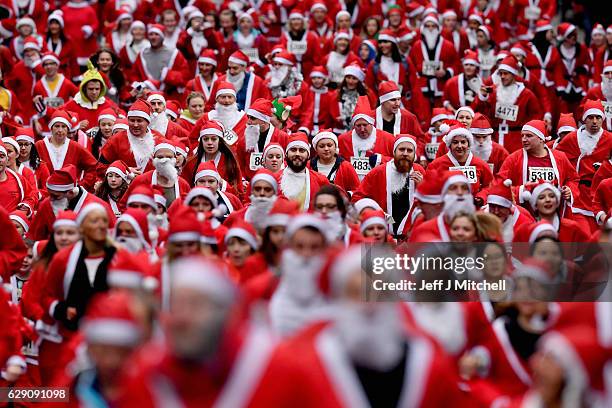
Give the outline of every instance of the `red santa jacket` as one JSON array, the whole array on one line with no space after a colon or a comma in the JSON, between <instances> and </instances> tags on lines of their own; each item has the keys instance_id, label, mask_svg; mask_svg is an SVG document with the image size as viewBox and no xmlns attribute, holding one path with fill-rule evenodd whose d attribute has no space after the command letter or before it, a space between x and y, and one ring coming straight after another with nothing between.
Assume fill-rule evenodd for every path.
<instances>
[{"instance_id":1,"label":"red santa jacket","mask_svg":"<svg viewBox=\"0 0 612 408\"><path fill-rule=\"evenodd\" d=\"M517 23L526 27L534 27L537 20L542 19L551 20L557 13L557 3L553 0L517 0L514 4L514 10L516 17L516 21Z\"/></svg>"},{"instance_id":2,"label":"red santa jacket","mask_svg":"<svg viewBox=\"0 0 612 408\"><path fill-rule=\"evenodd\" d=\"M461 73L453 77L446 81L443 93L443 105L448 109L450 108L457 109L462 106L469 106L477 96L479 90L473 91L466 86L465 74Z\"/></svg>"},{"instance_id":3,"label":"red santa jacket","mask_svg":"<svg viewBox=\"0 0 612 408\"><path fill-rule=\"evenodd\" d=\"M253 73L247 71L241 89L237 89L237 101L239 110L247 111L251 104L251 103L260 98L271 99L270 92L263 79ZM227 81L226 75L222 75L214 85L210 93L212 95L216 95L219 82ZM208 98L205 108L205 111L209 111L214 109L216 101L212 98Z\"/></svg>"},{"instance_id":4,"label":"red santa jacket","mask_svg":"<svg viewBox=\"0 0 612 408\"><path fill-rule=\"evenodd\" d=\"M36 32L43 33L46 31L47 25L47 6L43 0L30 0L26 2L20 2L16 0L2 0L0 3L7 7L11 12L11 17L18 19L24 17L29 17L35 22L36 28Z\"/></svg>"},{"instance_id":5,"label":"red santa jacket","mask_svg":"<svg viewBox=\"0 0 612 408\"><path fill-rule=\"evenodd\" d=\"M598 185L604 180L608 178L612 178L612 158L602 163L598 170L596 172L593 178L592 189L593 191L597 189Z\"/></svg>"},{"instance_id":6,"label":"red santa jacket","mask_svg":"<svg viewBox=\"0 0 612 408\"><path fill-rule=\"evenodd\" d=\"M447 224L443 213L432 219L427 220L418 225L415 226L409 238L408 242L434 242L438 241L443 242L450 242L449 232L451 227Z\"/></svg>"},{"instance_id":7,"label":"red santa jacket","mask_svg":"<svg viewBox=\"0 0 612 408\"><path fill-rule=\"evenodd\" d=\"M55 155L49 152L53 150L49 137L36 142L35 146L41 160L48 164L48 166L54 170L58 170L67 165L72 164L78 169L78 177L82 179L82 185L87 188L91 188L95 182L95 171L97 160L84 148L76 142L72 140L66 140L60 153L64 156L57 159Z\"/></svg>"},{"instance_id":8,"label":"red santa jacket","mask_svg":"<svg viewBox=\"0 0 612 408\"><path fill-rule=\"evenodd\" d=\"M54 107L58 107L63 105L72 97L76 94L79 90L69 79L62 74L58 74L60 77L54 89L51 90L45 77L38 80L34 86L32 96L42 96L46 105L50 105Z\"/></svg>"},{"instance_id":9,"label":"red santa jacket","mask_svg":"<svg viewBox=\"0 0 612 408\"><path fill-rule=\"evenodd\" d=\"M459 56L464 55L464 51L470 48L469 40L466 31L462 28L456 29L451 31L445 28L443 28L441 33L442 37L453 44Z\"/></svg>"},{"instance_id":10,"label":"red santa jacket","mask_svg":"<svg viewBox=\"0 0 612 408\"><path fill-rule=\"evenodd\" d=\"M281 36L280 45L284 47L290 52L294 54L301 67L301 71L304 77L308 78L311 70L313 66L318 64L320 54L319 37L315 32L307 30L303 34L299 39L294 40L289 32L284 32Z\"/></svg>"},{"instance_id":11,"label":"red santa jacket","mask_svg":"<svg viewBox=\"0 0 612 408\"><path fill-rule=\"evenodd\" d=\"M8 281L13 272L18 269L27 253L27 250L21 238L9 217L9 212L4 206L0 206L0 227L3 232L0 236L0 276L4 281Z\"/></svg>"},{"instance_id":12,"label":"red santa jacket","mask_svg":"<svg viewBox=\"0 0 612 408\"><path fill-rule=\"evenodd\" d=\"M306 93L303 101L303 105L307 111L311 113L306 122L300 124L309 129L313 135L314 134L318 133L320 129L327 129L332 127L334 123L334 119L331 113L331 109L327 108L338 102L337 101L337 95L334 90L330 90L325 86L319 89L314 88L311 86Z\"/></svg>"},{"instance_id":13,"label":"red santa jacket","mask_svg":"<svg viewBox=\"0 0 612 408\"><path fill-rule=\"evenodd\" d=\"M176 49L173 49L167 66L162 69L159 77L155 77L148 69L146 60L142 54L149 48L144 48L138 55L132 69L132 80L137 81L143 81L148 80L153 82L160 81L161 85L157 90L165 92L171 98L179 99L183 89L188 79L194 75L190 71L189 66L183 54Z\"/></svg>"},{"instance_id":14,"label":"red santa jacket","mask_svg":"<svg viewBox=\"0 0 612 408\"><path fill-rule=\"evenodd\" d=\"M126 201L135 187L143 184L147 186L151 186L158 185L158 175L157 170L152 170L144 173L134 178L130 184L127 190L122 197L122 201ZM175 196L175 200L181 201L187 194L191 188L189 184L186 180L181 177L178 177L174 185Z\"/></svg>"},{"instance_id":15,"label":"red santa jacket","mask_svg":"<svg viewBox=\"0 0 612 408\"><path fill-rule=\"evenodd\" d=\"M370 138L373 134L375 138L374 145L361 156L369 157L377 154L382 156L380 160L376 160L376 163L384 162L393 156L393 146L395 139L391 134L379 129L373 128ZM357 134L352 130L342 134L338 137L339 149L339 154L344 158L348 160L352 157L360 157L359 153L353 144L353 138L358 138Z\"/></svg>"},{"instance_id":16,"label":"red santa jacket","mask_svg":"<svg viewBox=\"0 0 612 408\"><path fill-rule=\"evenodd\" d=\"M21 112L23 116L24 123L27 123L32 116L36 113L33 104L30 103L35 82L44 74L41 62L37 63L34 67L30 68L25 65L24 61L19 61L13 68L6 80L7 87L15 92L19 101L25 101L21 106Z\"/></svg>"},{"instance_id":17,"label":"red santa jacket","mask_svg":"<svg viewBox=\"0 0 612 408\"><path fill-rule=\"evenodd\" d=\"M205 98L206 103L210 99L212 94L212 90L215 84L219 79L217 73L213 73L212 80L210 86L207 85L201 75L196 75L193 79L188 81L185 88L187 94L193 91L201 93Z\"/></svg>"},{"instance_id":18,"label":"red santa jacket","mask_svg":"<svg viewBox=\"0 0 612 408\"><path fill-rule=\"evenodd\" d=\"M36 191L24 177L8 168L5 168L6 180L0 182L0 205L8 211L11 212L16 210L18 205L24 205L28 207L31 214L36 210L38 199Z\"/></svg>"},{"instance_id":19,"label":"red santa jacket","mask_svg":"<svg viewBox=\"0 0 612 408\"><path fill-rule=\"evenodd\" d=\"M338 156L336 158L336 163L327 177L329 182L341 188L346 192L353 192L358 188L360 183L359 178L355 170L348 160L346 160ZM310 163L310 168L317 172L319 158L313 158Z\"/></svg>"},{"instance_id":20,"label":"red santa jacket","mask_svg":"<svg viewBox=\"0 0 612 408\"><path fill-rule=\"evenodd\" d=\"M176 45L177 49L182 53L190 68L190 77L194 75L198 57L202 49L209 49L218 50L220 45L217 41L217 38L214 34L214 27L209 27L204 29L202 33L195 33L192 28L182 31ZM194 35L197 36L199 34L204 37L202 42L194 41Z\"/></svg>"},{"instance_id":21,"label":"red santa jacket","mask_svg":"<svg viewBox=\"0 0 612 408\"><path fill-rule=\"evenodd\" d=\"M75 53L75 44L71 39L67 38L63 40L59 39L55 44L50 38L47 38L45 43L47 50L54 52L59 57L60 61L59 71L64 74L67 78L71 79L76 78L80 75L80 71Z\"/></svg>"},{"instance_id":22,"label":"red santa jacket","mask_svg":"<svg viewBox=\"0 0 612 408\"><path fill-rule=\"evenodd\" d=\"M612 213L612 178L608 178L599 184L595 190L593 190L593 194L592 209L596 219L600 222L602 222L609 217Z\"/></svg>"},{"instance_id":23,"label":"red santa jacket","mask_svg":"<svg viewBox=\"0 0 612 408\"><path fill-rule=\"evenodd\" d=\"M410 52L409 57L416 70L418 79L417 86L423 92L432 92L436 98L442 97L446 80L435 78L429 68L428 63L437 64L441 64L442 69L447 70L451 77L459 73L460 69L458 55L452 43L441 37L436 45L434 52L434 59L430 59L424 41L419 40L415 43Z\"/></svg>"},{"instance_id":24,"label":"red santa jacket","mask_svg":"<svg viewBox=\"0 0 612 408\"><path fill-rule=\"evenodd\" d=\"M247 151L245 134L241 134L237 143L236 144L236 157L240 166L243 176L249 181L258 169L256 165L251 166L255 161L255 155L263 155L263 151L259 151L258 145L252 150ZM266 135L266 140L264 145L264 149L269 143L279 143L284 149L288 142L289 137L285 132L271 125Z\"/></svg>"},{"instance_id":25,"label":"red santa jacket","mask_svg":"<svg viewBox=\"0 0 612 408\"><path fill-rule=\"evenodd\" d=\"M75 56L79 65L85 65L89 56L95 52L97 48L97 37L99 25L97 15L95 9L86 2L77 3L69 2L61 8L65 24L64 31L67 37L74 39L79 39L79 46L75 48ZM88 36L85 30L91 30Z\"/></svg>"},{"instance_id":26,"label":"red santa jacket","mask_svg":"<svg viewBox=\"0 0 612 408\"><path fill-rule=\"evenodd\" d=\"M591 63L588 50L584 44L576 44L574 57L570 58L566 58L562 52L563 45L559 46L560 63L557 64L554 74L554 80L557 91L563 94L568 94L574 92L585 95L588 88L588 82Z\"/></svg>"},{"instance_id":27,"label":"red santa jacket","mask_svg":"<svg viewBox=\"0 0 612 408\"><path fill-rule=\"evenodd\" d=\"M422 143L424 136L424 134L419 123L419 120L415 114L405 109L400 108L394 119L392 135L396 136L399 134L407 134L413 136L418 143ZM383 130L383 122L382 109L379 105L375 112L376 128Z\"/></svg>"},{"instance_id":28,"label":"red santa jacket","mask_svg":"<svg viewBox=\"0 0 612 408\"><path fill-rule=\"evenodd\" d=\"M600 100L606 104L612 104L612 100L608 100L601 90L601 84L597 84L590 88L587 93L585 97L582 101L579 109L577 112L578 117L582 117L584 110L584 105L587 100ZM612 130L612 116L605 115L603 123L603 127L608 131Z\"/></svg>"},{"instance_id":29,"label":"red santa jacket","mask_svg":"<svg viewBox=\"0 0 612 408\"><path fill-rule=\"evenodd\" d=\"M557 67L557 65L561 63L561 58L558 49L552 45L548 47L545 55L542 55L535 45L531 44L530 52L525 60L525 65L539 80L541 84L547 87L552 87L554 84L554 77Z\"/></svg>"},{"instance_id":30,"label":"red santa jacket","mask_svg":"<svg viewBox=\"0 0 612 408\"><path fill-rule=\"evenodd\" d=\"M310 170L307 166L305 170L306 174L305 184L304 188L306 189L306 196L302 208L302 210L306 211L311 208L311 205L318 191L325 185L330 184L327 178L315 171ZM278 181L280 194L290 199L296 198L288 195L284 186L284 173L289 169L288 167L275 175Z\"/></svg>"},{"instance_id":31,"label":"red santa jacket","mask_svg":"<svg viewBox=\"0 0 612 408\"><path fill-rule=\"evenodd\" d=\"M428 165L428 169L443 171L447 171L454 167L466 167L465 171L462 169L470 181L472 190L474 195L490 185L494 178L493 174L488 164L478 157L475 156L470 152L466 161L463 165L457 161L450 151L446 154L436 159Z\"/></svg>"}]
</instances>

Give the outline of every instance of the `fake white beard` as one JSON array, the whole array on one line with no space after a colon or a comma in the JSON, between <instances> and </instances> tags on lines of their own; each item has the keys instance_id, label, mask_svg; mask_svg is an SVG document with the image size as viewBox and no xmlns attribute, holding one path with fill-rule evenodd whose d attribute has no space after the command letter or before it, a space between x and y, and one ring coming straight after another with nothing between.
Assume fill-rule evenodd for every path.
<instances>
[{"instance_id":1,"label":"fake white beard","mask_svg":"<svg viewBox=\"0 0 612 408\"><path fill-rule=\"evenodd\" d=\"M504 86L500 83L496 89L496 93L497 101L503 103L510 104L514 104L520 93L521 89L517 83L514 83L509 86Z\"/></svg>"},{"instance_id":2,"label":"fake white beard","mask_svg":"<svg viewBox=\"0 0 612 408\"><path fill-rule=\"evenodd\" d=\"M607 100L612 100L612 79L608 79L604 77L602 80L601 85L601 90L604 96Z\"/></svg>"},{"instance_id":3,"label":"fake white beard","mask_svg":"<svg viewBox=\"0 0 612 408\"><path fill-rule=\"evenodd\" d=\"M121 245L124 249L131 253L137 253L143 250L144 248L143 242L139 238L135 237L127 237L121 236L123 237L118 237L115 241Z\"/></svg>"},{"instance_id":4,"label":"fake white beard","mask_svg":"<svg viewBox=\"0 0 612 408\"><path fill-rule=\"evenodd\" d=\"M415 303L412 309L415 319L421 328L423 329L440 343L448 354L452 355L456 355L463 350L466 342L465 334L464 319L460 303Z\"/></svg>"},{"instance_id":5,"label":"fake white beard","mask_svg":"<svg viewBox=\"0 0 612 408\"><path fill-rule=\"evenodd\" d=\"M247 151L254 151L257 147L260 134L260 130L259 126L255 125L248 125L247 123L245 130L245 143Z\"/></svg>"},{"instance_id":6,"label":"fake white beard","mask_svg":"<svg viewBox=\"0 0 612 408\"><path fill-rule=\"evenodd\" d=\"M477 31L472 29L467 28L466 31L468 38L470 46L471 49L477 45Z\"/></svg>"},{"instance_id":7,"label":"fake white beard","mask_svg":"<svg viewBox=\"0 0 612 408\"><path fill-rule=\"evenodd\" d=\"M425 28L422 32L423 37L425 41L426 45L428 49L433 49L435 46L439 37L440 33L439 29L430 30L426 29Z\"/></svg>"},{"instance_id":8,"label":"fake white beard","mask_svg":"<svg viewBox=\"0 0 612 408\"><path fill-rule=\"evenodd\" d=\"M281 178L281 189L284 195L288 198L296 198L305 187L306 183L306 177L307 175L305 171L298 173L296 173L288 167L284 169ZM310 197L306 197L307 201Z\"/></svg>"},{"instance_id":9,"label":"fake white beard","mask_svg":"<svg viewBox=\"0 0 612 408\"><path fill-rule=\"evenodd\" d=\"M373 129L371 134L366 139L362 139L353 129L352 138L353 150L365 152L374 148L376 141L376 131L377 130Z\"/></svg>"},{"instance_id":10,"label":"fake white beard","mask_svg":"<svg viewBox=\"0 0 612 408\"><path fill-rule=\"evenodd\" d=\"M512 219L512 214L510 214L506 220L502 225L502 235L505 243L506 242L512 242L514 234L514 227Z\"/></svg>"},{"instance_id":11,"label":"fake white beard","mask_svg":"<svg viewBox=\"0 0 612 408\"><path fill-rule=\"evenodd\" d=\"M167 213L163 213L161 214L157 214L155 215L156 221L155 223L158 228L161 229L167 230L169 226L168 214Z\"/></svg>"},{"instance_id":12,"label":"fake white beard","mask_svg":"<svg viewBox=\"0 0 612 408\"><path fill-rule=\"evenodd\" d=\"M250 199L251 202L247 221L252 223L257 230L263 230L265 221L272 207L278 198L275 194L271 197L256 197L251 194Z\"/></svg>"},{"instance_id":13,"label":"fake white beard","mask_svg":"<svg viewBox=\"0 0 612 408\"><path fill-rule=\"evenodd\" d=\"M585 127L581 127L577 133L577 140L581 153L585 155L591 155L595 149L603 132L601 131L595 135L590 134Z\"/></svg>"},{"instance_id":14,"label":"fake white beard","mask_svg":"<svg viewBox=\"0 0 612 408\"><path fill-rule=\"evenodd\" d=\"M61 198L63 199L55 200L50 200L50 204L51 204L54 215L57 216L59 212L65 210L68 206L68 198L66 197Z\"/></svg>"},{"instance_id":15,"label":"fake white beard","mask_svg":"<svg viewBox=\"0 0 612 408\"><path fill-rule=\"evenodd\" d=\"M481 159L486 162L489 160L492 150L492 141L489 137L485 142L481 143L475 142L471 150L473 154Z\"/></svg>"},{"instance_id":16,"label":"fake white beard","mask_svg":"<svg viewBox=\"0 0 612 408\"><path fill-rule=\"evenodd\" d=\"M281 285L285 288L284 293L290 298L300 303L305 303L313 299L320 294L318 287L318 276L324 264L325 259L321 256L317 256L305 258L299 255L294 251L290 249L285 249L282 254L280 266L281 270Z\"/></svg>"},{"instance_id":17,"label":"fake white beard","mask_svg":"<svg viewBox=\"0 0 612 408\"><path fill-rule=\"evenodd\" d=\"M176 158L153 158L153 164L156 170L160 176L167 178L170 182L175 183L178 178L178 171L176 168Z\"/></svg>"},{"instance_id":18,"label":"fake white beard","mask_svg":"<svg viewBox=\"0 0 612 408\"><path fill-rule=\"evenodd\" d=\"M409 172L404 173L398 172L394 163L386 169L389 173L387 176L389 180L388 188L392 193L396 193L400 191L404 188L409 177Z\"/></svg>"},{"instance_id":19,"label":"fake white beard","mask_svg":"<svg viewBox=\"0 0 612 408\"><path fill-rule=\"evenodd\" d=\"M344 221L340 212L338 211L334 211L325 215L325 221L327 222L328 230L331 236L333 236L337 240L341 240L346 232L347 227Z\"/></svg>"},{"instance_id":20,"label":"fake white beard","mask_svg":"<svg viewBox=\"0 0 612 408\"><path fill-rule=\"evenodd\" d=\"M169 118L165 112L159 113L152 113L152 119L150 125L149 124L150 129L155 130L159 132L164 135L166 134L167 128L169 122Z\"/></svg>"},{"instance_id":21,"label":"fake white beard","mask_svg":"<svg viewBox=\"0 0 612 408\"><path fill-rule=\"evenodd\" d=\"M223 124L226 129L232 129L236 123L238 118L238 107L236 103L228 106L223 105L217 102L215 108L216 115L215 119Z\"/></svg>"},{"instance_id":22,"label":"fake white beard","mask_svg":"<svg viewBox=\"0 0 612 408\"><path fill-rule=\"evenodd\" d=\"M344 65L348 56L337 53L337 52L333 51L329 54L328 61L326 66L331 76L337 76L342 74Z\"/></svg>"},{"instance_id":23,"label":"fake white beard","mask_svg":"<svg viewBox=\"0 0 612 408\"><path fill-rule=\"evenodd\" d=\"M271 87L275 87L280 86L287 77L289 72L289 66L283 65L278 68L270 67L270 74L269 78Z\"/></svg>"},{"instance_id":24,"label":"fake white beard","mask_svg":"<svg viewBox=\"0 0 612 408\"><path fill-rule=\"evenodd\" d=\"M346 302L337 306L334 315L334 326L340 340L353 362L366 367L382 371L388 370L397 365L403 355L405 338L402 325L402 319L396 305L391 303L381 303L371 304Z\"/></svg>"},{"instance_id":25,"label":"fake white beard","mask_svg":"<svg viewBox=\"0 0 612 408\"><path fill-rule=\"evenodd\" d=\"M130 146L131 150L133 154L138 167L143 167L140 169L144 170L148 161L153 155L155 142L153 136L149 131L143 138L138 138L134 136L128 131L128 139Z\"/></svg>"},{"instance_id":26,"label":"fake white beard","mask_svg":"<svg viewBox=\"0 0 612 408\"><path fill-rule=\"evenodd\" d=\"M479 76L475 76L467 81L468 88L473 91L477 93L478 93L482 84L482 80Z\"/></svg>"},{"instance_id":27,"label":"fake white beard","mask_svg":"<svg viewBox=\"0 0 612 408\"><path fill-rule=\"evenodd\" d=\"M467 194L462 196L458 196L453 194L446 194L444 197L444 204L442 212L445 216L447 220L452 220L457 213L462 212L469 214L473 214L476 210L473 202L473 198L472 194Z\"/></svg>"},{"instance_id":28,"label":"fake white beard","mask_svg":"<svg viewBox=\"0 0 612 408\"><path fill-rule=\"evenodd\" d=\"M235 75L231 75L228 70L226 77L227 80L234 85L234 88L238 91L242 88L244 81L245 77L245 73L243 72L238 73L240 74Z\"/></svg>"}]
</instances>

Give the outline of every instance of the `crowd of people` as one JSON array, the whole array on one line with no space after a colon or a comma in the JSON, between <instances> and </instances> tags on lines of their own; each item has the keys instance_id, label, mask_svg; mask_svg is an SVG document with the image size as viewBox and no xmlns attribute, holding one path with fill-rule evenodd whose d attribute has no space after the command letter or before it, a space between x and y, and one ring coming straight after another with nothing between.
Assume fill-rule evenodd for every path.
<instances>
[{"instance_id":1,"label":"crowd of people","mask_svg":"<svg viewBox=\"0 0 612 408\"><path fill-rule=\"evenodd\" d=\"M69 398L58 406L92 407L396 407L612 407L612 284L610 278L612 227L612 27L594 23L587 31L561 18L554 0L281 0L97 0L0 0L0 290L0 388L67 387ZM456 255L483 255L485 264L469 271L471 277L505 283L494 290L468 291L466 302L451 302L441 294L390 301L383 296L363 297L373 272L363 252L375 245L391 254L410 253L431 243ZM2 406L35 406L28 401L0 402Z\"/></svg>"}]
</instances>

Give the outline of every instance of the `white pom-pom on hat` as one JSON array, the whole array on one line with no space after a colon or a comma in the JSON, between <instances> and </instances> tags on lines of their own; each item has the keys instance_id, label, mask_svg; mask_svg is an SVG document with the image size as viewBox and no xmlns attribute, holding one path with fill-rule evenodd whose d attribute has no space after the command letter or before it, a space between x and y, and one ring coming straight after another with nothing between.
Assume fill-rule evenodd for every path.
<instances>
[{"instance_id":1,"label":"white pom-pom on hat","mask_svg":"<svg viewBox=\"0 0 612 408\"><path fill-rule=\"evenodd\" d=\"M159 236L159 233L157 228L150 228L149 231L149 237L151 241L152 241L156 240Z\"/></svg>"},{"instance_id":2,"label":"white pom-pom on hat","mask_svg":"<svg viewBox=\"0 0 612 408\"><path fill-rule=\"evenodd\" d=\"M506 179L503 181L503 185L507 187L511 187L512 185L512 180L510 179Z\"/></svg>"},{"instance_id":3,"label":"white pom-pom on hat","mask_svg":"<svg viewBox=\"0 0 612 408\"><path fill-rule=\"evenodd\" d=\"M144 290L148 292L152 292L156 290L158 288L159 284L158 280L152 276L148 276L142 279L142 286Z\"/></svg>"},{"instance_id":4,"label":"white pom-pom on hat","mask_svg":"<svg viewBox=\"0 0 612 408\"><path fill-rule=\"evenodd\" d=\"M442 124L441 124L439 128L441 133L445 134L449 132L450 128L450 126L448 124L444 123Z\"/></svg>"}]
</instances>

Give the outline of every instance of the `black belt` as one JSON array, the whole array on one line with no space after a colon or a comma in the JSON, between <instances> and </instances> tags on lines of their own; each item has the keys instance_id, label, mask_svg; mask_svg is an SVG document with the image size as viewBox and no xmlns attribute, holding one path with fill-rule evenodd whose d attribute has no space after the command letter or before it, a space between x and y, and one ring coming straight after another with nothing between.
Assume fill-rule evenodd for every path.
<instances>
[{"instance_id":1,"label":"black belt","mask_svg":"<svg viewBox=\"0 0 612 408\"><path fill-rule=\"evenodd\" d=\"M585 186L590 188L592 184L592 181L588 180L580 180L579 183L581 185L585 185Z\"/></svg>"}]
</instances>

